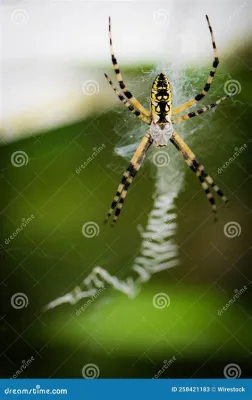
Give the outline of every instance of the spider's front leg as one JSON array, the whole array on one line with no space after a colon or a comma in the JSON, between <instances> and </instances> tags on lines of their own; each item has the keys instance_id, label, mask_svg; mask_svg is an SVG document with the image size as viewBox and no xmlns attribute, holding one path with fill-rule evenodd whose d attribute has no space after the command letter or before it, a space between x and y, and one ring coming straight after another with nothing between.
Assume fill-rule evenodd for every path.
<instances>
[{"instance_id":1,"label":"spider's front leg","mask_svg":"<svg viewBox=\"0 0 252 400\"><path fill-rule=\"evenodd\" d=\"M125 84L120 70L119 65L116 58L114 53L112 41L111 26L111 19L109 16L109 38L110 46L111 58L117 81L118 81L120 88L122 91L124 95L135 108L136 110L140 111L141 114L148 118L150 117L151 113L151 112L141 105L141 104L133 95L128 89Z\"/></svg>"},{"instance_id":2,"label":"spider's front leg","mask_svg":"<svg viewBox=\"0 0 252 400\"><path fill-rule=\"evenodd\" d=\"M186 163L197 176L200 181L208 199L212 206L212 210L216 213L216 207L214 198L211 192L210 192L208 184L212 187L215 192L221 197L224 202L228 201L221 190L215 183L212 178L205 170L204 165L200 164L195 155L191 150L186 144L177 132L174 132L170 140L177 149L182 155Z\"/></svg>"},{"instance_id":3,"label":"spider's front leg","mask_svg":"<svg viewBox=\"0 0 252 400\"><path fill-rule=\"evenodd\" d=\"M106 223L111 215L114 213L113 223L114 225L122 209L127 192L131 183L139 170L148 150L153 142L153 140L150 135L148 131L141 141L132 158L128 167L124 173L121 182L118 187L117 191L110 208L108 212L104 222Z\"/></svg>"},{"instance_id":4,"label":"spider's front leg","mask_svg":"<svg viewBox=\"0 0 252 400\"><path fill-rule=\"evenodd\" d=\"M183 111L190 107L199 101L205 96L206 96L209 90L219 63L218 53L216 45L215 40L208 16L206 14L206 20L207 18L208 25L210 32L212 44L214 52L214 60L212 66L212 68L210 72L206 83L202 91L198 94L195 97L184 104L178 107L174 108L173 113L174 115Z\"/></svg>"}]
</instances>

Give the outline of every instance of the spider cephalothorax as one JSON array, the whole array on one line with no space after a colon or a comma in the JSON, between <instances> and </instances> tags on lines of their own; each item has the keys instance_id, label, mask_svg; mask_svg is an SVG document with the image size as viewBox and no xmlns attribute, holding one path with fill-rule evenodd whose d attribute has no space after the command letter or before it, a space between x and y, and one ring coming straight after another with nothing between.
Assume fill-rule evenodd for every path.
<instances>
[{"instance_id":1,"label":"spider cephalothorax","mask_svg":"<svg viewBox=\"0 0 252 400\"><path fill-rule=\"evenodd\" d=\"M110 17L109 20L109 33L111 56L113 66L121 91L120 93L106 73L105 76L111 86L118 97L129 110L140 119L150 126L146 134L142 139L132 158L130 163L124 174L121 182L118 188L105 221L114 213L114 217L113 222L115 223L121 211L128 189L141 165L149 148L153 143L158 147L167 146L169 140L182 155L186 163L199 179L214 212L216 212L215 200L210 190L211 187L226 203L227 199L223 193L206 172L204 167L197 159L195 155L186 144L178 133L173 129L173 125L201 114L217 106L221 101L225 100L229 96L224 96L209 105L205 106L198 110L175 118L173 116L187 109L195 104L207 95L214 77L219 61L217 50L213 33L208 17L206 16L211 37L214 54L214 59L211 70L205 85L201 92L184 104L172 109L172 94L170 84L167 77L161 72L154 80L151 91L151 109L150 111L143 107L127 88L124 83L112 46L111 28Z\"/></svg>"}]
</instances>

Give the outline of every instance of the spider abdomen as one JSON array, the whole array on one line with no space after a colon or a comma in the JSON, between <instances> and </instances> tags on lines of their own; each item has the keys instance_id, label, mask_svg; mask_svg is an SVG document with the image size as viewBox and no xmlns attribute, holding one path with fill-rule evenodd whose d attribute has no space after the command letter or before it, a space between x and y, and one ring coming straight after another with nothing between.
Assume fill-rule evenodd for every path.
<instances>
[{"instance_id":1,"label":"spider abdomen","mask_svg":"<svg viewBox=\"0 0 252 400\"><path fill-rule=\"evenodd\" d=\"M171 122L168 122L164 124L159 124L152 122L150 126L150 134L156 146L159 147L167 146L169 139L171 138L174 131L173 126Z\"/></svg>"}]
</instances>

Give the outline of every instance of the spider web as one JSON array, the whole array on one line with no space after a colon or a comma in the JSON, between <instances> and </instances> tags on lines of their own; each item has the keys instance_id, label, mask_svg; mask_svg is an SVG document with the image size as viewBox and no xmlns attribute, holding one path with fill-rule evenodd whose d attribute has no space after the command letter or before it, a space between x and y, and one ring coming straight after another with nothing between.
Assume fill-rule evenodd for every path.
<instances>
[{"instance_id":1,"label":"spider web","mask_svg":"<svg viewBox=\"0 0 252 400\"><path fill-rule=\"evenodd\" d=\"M150 280L153 275L160 272L179 265L179 255L178 246L175 240L175 235L177 231L177 223L179 212L175 205L175 201L183 187L186 168L182 158L173 146L168 146L159 150L149 150L145 162L152 164L155 177L155 188L153 196L153 207L149 213L146 227L138 226L139 233L141 238L141 244L139 253L133 261L131 268L131 273L125 280L121 280L102 267L96 266L88 276L72 291L50 302L44 309L48 310L65 303L75 304L85 298L95 298L103 287L108 286L132 298L138 295L143 284ZM143 70L141 78L130 79L126 77L129 89L134 84L134 93L140 102L148 108L150 102L149 95L152 83L156 75L161 71L167 75L172 87L174 105L182 104L202 90L207 78L206 72L201 72L197 69L193 70L188 66L180 65L179 60L168 68L163 62L155 68L147 72ZM146 125L142 123L124 107L119 107L116 111L119 115L118 122L114 129L119 139L114 152L129 161L146 131ZM178 125L178 130L182 137L189 137L189 146L193 143L191 135L202 129L206 124L210 125L212 112L204 114L196 118L202 121L189 129L187 123ZM157 167L154 161L154 155L162 152L162 158L166 157L167 165ZM211 98L218 98L212 89ZM219 78L215 79L215 88L217 79L223 79L219 73ZM191 73L187 74L189 68ZM208 60L209 65L212 60Z\"/></svg>"}]
</instances>

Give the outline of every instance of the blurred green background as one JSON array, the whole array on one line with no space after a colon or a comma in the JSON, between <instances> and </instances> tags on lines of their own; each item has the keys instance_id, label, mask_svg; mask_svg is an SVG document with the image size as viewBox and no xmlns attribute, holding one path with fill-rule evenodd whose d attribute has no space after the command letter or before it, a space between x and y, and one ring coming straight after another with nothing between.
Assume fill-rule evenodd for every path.
<instances>
[{"instance_id":1,"label":"blurred green background","mask_svg":"<svg viewBox=\"0 0 252 400\"><path fill-rule=\"evenodd\" d=\"M215 112L187 121L182 128L185 140L231 201L225 207L218 198L218 221L214 221L207 201L198 181L187 167L175 149L168 149L172 164L174 160L181 165L181 174L185 173L183 187L176 199L177 231L173 241L177 242L180 265L156 274L144 285L136 298L132 299L108 286L79 316L75 314L88 300L84 299L73 305L65 304L48 311L42 307L79 286L97 265L122 281L135 274L131 271L132 262L139 253L142 241L138 227L145 227L154 201L157 168L151 161L155 150L150 150L150 154L131 188L116 227L103 226L103 219L128 161L114 153L118 143L130 144L134 141L128 136L128 126L142 124L126 111L118 112L121 103L97 109L94 102L90 113L84 119L52 129L40 132L23 139L0 146L1 174L1 192L2 318L1 322L2 338L1 376L12 377L26 359L34 357L32 364L22 373L22 377L82 377L82 367L90 363L97 365L102 378L152 377L164 366L164 360L176 359L162 374L161 378L174 377L223 377L224 367L231 363L239 365L243 377L250 377L251 349L251 211L251 47L245 42L220 65L213 87L203 104L208 104L222 95L225 82L230 78L238 81L241 89L239 94L219 106ZM140 91L141 77L156 66L140 64L138 68L124 69L126 79L136 91L142 101L146 100L152 84L145 79ZM196 82L195 93L201 89L210 67L185 68L187 78L182 91L188 99L192 95L187 84L190 79ZM82 235L82 225L92 220L99 225L99 235L89 239ZM153 308L153 297L158 293L166 293L170 299L170 306L163 309ZM232 220L241 226L241 234L233 238L225 237L224 225ZM11 155L21 150L29 156L27 164L19 168L11 164ZM27 307L16 309L11 306L11 297L17 293L24 293L28 299ZM219 175L218 170L245 142L246 150ZM95 149L104 144L104 149L78 175L75 170L88 159ZM218 312L244 285L248 289L219 317ZM9 244L5 242L21 224L22 218L35 217ZM97 76L101 77L104 69L96 68ZM106 86L105 95L109 98L113 95Z\"/></svg>"}]
</instances>

